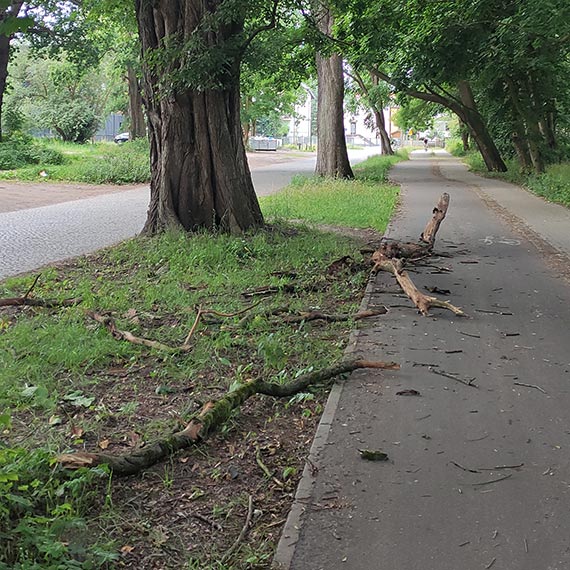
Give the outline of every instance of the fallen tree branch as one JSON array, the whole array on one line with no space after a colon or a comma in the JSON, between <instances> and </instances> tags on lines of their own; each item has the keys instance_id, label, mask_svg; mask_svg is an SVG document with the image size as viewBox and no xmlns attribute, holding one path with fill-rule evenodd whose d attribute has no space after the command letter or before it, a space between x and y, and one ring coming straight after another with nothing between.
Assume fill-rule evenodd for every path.
<instances>
[{"instance_id":1,"label":"fallen tree branch","mask_svg":"<svg viewBox=\"0 0 570 570\"><path fill-rule=\"evenodd\" d=\"M30 295L37 284L41 276L40 272L35 278L25 294L21 297L7 298L0 299L0 307L13 306L35 306L47 308L53 308L73 306L82 302L82 298L73 298L60 301L52 299L47 300L30 298Z\"/></svg>"},{"instance_id":2,"label":"fallen tree branch","mask_svg":"<svg viewBox=\"0 0 570 570\"><path fill-rule=\"evenodd\" d=\"M185 340L182 345L183 349L189 349L189 343L203 315L213 315L226 318L229 318L241 315L249 311L259 305L261 301L257 302L243 309L233 313L223 313L213 309L203 309L199 305L195 320Z\"/></svg>"},{"instance_id":3,"label":"fallen tree branch","mask_svg":"<svg viewBox=\"0 0 570 570\"><path fill-rule=\"evenodd\" d=\"M428 222L420 237L420 241L427 243L431 249L433 247L438 229L446 215L449 205L450 197L448 193L443 193L440 198L437 205L433 210L433 217Z\"/></svg>"},{"instance_id":4,"label":"fallen tree branch","mask_svg":"<svg viewBox=\"0 0 570 570\"><path fill-rule=\"evenodd\" d=\"M275 397L288 397L305 390L311 385L329 380L339 375L359 369L370 368L395 370L399 368L399 364L375 361L349 360L328 368L302 375L291 382L282 385L264 381L260 378L256 380L243 384L217 401L206 404L198 415L190 421L183 430L124 455L82 452L59 455L57 459L64 467L75 469L82 467L106 464L117 475L131 475L150 467L179 450L193 446L207 438L209 434L220 428L225 421L230 418L233 411L241 406L247 399L256 394L263 394Z\"/></svg>"},{"instance_id":5,"label":"fallen tree branch","mask_svg":"<svg viewBox=\"0 0 570 570\"><path fill-rule=\"evenodd\" d=\"M403 268L402 261L397 259L388 259L380 251L376 251L372 258L374 262L373 271L383 270L392 273L406 294L412 301L423 316L429 316L429 308L434 307L441 308L449 310L458 316L466 316L464 312L447 301L443 301L435 297L425 295L419 291L411 279L409 275Z\"/></svg>"},{"instance_id":6,"label":"fallen tree branch","mask_svg":"<svg viewBox=\"0 0 570 570\"><path fill-rule=\"evenodd\" d=\"M134 344L140 345L171 353L187 350L189 348L181 347L172 347L159 342L136 336L130 332L118 329L115 322L111 317L102 315L92 311L87 311L86 314L93 319L107 328L113 337L119 340L125 340Z\"/></svg>"},{"instance_id":7,"label":"fallen tree branch","mask_svg":"<svg viewBox=\"0 0 570 570\"><path fill-rule=\"evenodd\" d=\"M226 562L232 555L238 547L245 537L251 523L253 512L253 499L252 495L249 495L248 502L248 509L246 519L243 527L240 533L235 541L232 545L223 556L221 560L222 563Z\"/></svg>"},{"instance_id":8,"label":"fallen tree branch","mask_svg":"<svg viewBox=\"0 0 570 570\"><path fill-rule=\"evenodd\" d=\"M0 307L11 306L34 306L46 308L54 308L74 306L80 304L83 300L80 298L71 298L60 301L52 299L40 299L24 297L18 297L16 298L8 298L0 299Z\"/></svg>"},{"instance_id":9,"label":"fallen tree branch","mask_svg":"<svg viewBox=\"0 0 570 570\"><path fill-rule=\"evenodd\" d=\"M340 322L352 320L359 320L370 317L386 314L387 310L386 307L379 309L362 311L353 315L345 314L330 314L319 311L313 311L301 312L297 315L290 315L282 317L282 321L286 323L296 323L307 322L317 320L323 320L327 322Z\"/></svg>"}]
</instances>

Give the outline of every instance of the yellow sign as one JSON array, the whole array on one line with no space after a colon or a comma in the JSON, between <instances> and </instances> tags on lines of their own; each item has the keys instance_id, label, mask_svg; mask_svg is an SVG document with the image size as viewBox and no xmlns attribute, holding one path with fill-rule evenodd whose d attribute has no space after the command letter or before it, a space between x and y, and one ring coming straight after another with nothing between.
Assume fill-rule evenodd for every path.
<instances>
[{"instance_id":1,"label":"yellow sign","mask_svg":"<svg viewBox=\"0 0 570 570\"><path fill-rule=\"evenodd\" d=\"M411 128L408 132L408 135L411 136L414 134L414 130L412 129Z\"/></svg>"}]
</instances>

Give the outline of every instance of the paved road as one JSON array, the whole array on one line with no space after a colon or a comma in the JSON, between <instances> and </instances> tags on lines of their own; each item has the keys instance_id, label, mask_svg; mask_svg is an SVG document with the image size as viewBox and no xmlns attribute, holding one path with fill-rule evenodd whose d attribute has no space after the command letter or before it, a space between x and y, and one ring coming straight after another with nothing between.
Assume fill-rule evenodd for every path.
<instances>
[{"instance_id":1,"label":"paved road","mask_svg":"<svg viewBox=\"0 0 570 570\"><path fill-rule=\"evenodd\" d=\"M105 187L104 194L85 199L51 204L43 207L22 209L0 213L0 279L26 271L30 271L48 263L91 252L132 237L138 233L144 224L148 202L148 188L143 186L132 190L109 193L113 188ZM259 161L255 157L252 162L252 174L257 194L261 196L275 192L287 185L296 174L311 175L314 171L315 157L296 159L258 167ZM350 151L351 161L357 163L378 150L374 149ZM32 190L39 193L41 188L34 186ZM14 209L6 206L5 211Z\"/></svg>"},{"instance_id":2,"label":"paved road","mask_svg":"<svg viewBox=\"0 0 570 570\"><path fill-rule=\"evenodd\" d=\"M442 190L451 193L451 207L440 231L436 250L449 255L429 262L452 271L423 266L412 276L421 290L428 285L451 291L447 297L471 316L464 320L436 309L429 318L419 317L406 298L385 292L393 285L391 276L381 273L369 288L368 306L385 304L392 309L360 330L356 340L356 353L367 358L399 361L402 370L384 374L360 371L332 392L321 434L327 444L318 446L313 461L319 472L304 482L314 487L291 512L302 519L300 538L290 523L284 532L277 561L290 570L480 570L566 570L570 568L570 337L570 286L568 263L570 251L570 218L567 210L550 206L514 187L474 177L449 156L420 155L396 167L392 177L403 185L403 205L391 228L391 238L417 238ZM359 448L386 451L389 463L365 462L358 455ZM514 198L533 210L524 212L530 221L521 220L505 209L505 201ZM475 379L476 389L429 370ZM420 397L396 395L407 388L421 392ZM557 232L565 222L566 237ZM550 245L540 236L552 235Z\"/></svg>"}]
</instances>

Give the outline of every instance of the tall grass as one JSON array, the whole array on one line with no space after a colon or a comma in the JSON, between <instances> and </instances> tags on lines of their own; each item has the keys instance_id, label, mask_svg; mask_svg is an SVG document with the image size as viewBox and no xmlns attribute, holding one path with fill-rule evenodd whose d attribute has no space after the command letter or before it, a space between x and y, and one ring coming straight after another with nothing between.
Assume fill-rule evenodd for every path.
<instances>
[{"instance_id":1,"label":"tall grass","mask_svg":"<svg viewBox=\"0 0 570 570\"><path fill-rule=\"evenodd\" d=\"M149 145L145 138L120 145L112 143L103 143L79 145L70 143L52 142L43 143L43 147L61 156L62 160L58 164L54 164L39 160L36 164L0 171L0 179L31 181L45 180L78 182L93 184L117 184L144 183L150 179Z\"/></svg>"},{"instance_id":2,"label":"tall grass","mask_svg":"<svg viewBox=\"0 0 570 570\"><path fill-rule=\"evenodd\" d=\"M475 150L465 153L457 140L452 140L450 144L446 145L446 149L455 156L462 157L464 162L469 166L470 170L484 176L501 179L523 187L535 194L544 198L549 201L570 207L570 162L548 165L544 174L537 174L522 172L517 161L513 159L506 159L507 173L488 172L480 153Z\"/></svg>"},{"instance_id":3,"label":"tall grass","mask_svg":"<svg viewBox=\"0 0 570 570\"><path fill-rule=\"evenodd\" d=\"M392 156L373 156L354 168L356 181L312 177L296 179L292 185L277 194L265 197L260 200L264 215L271 218L296 219L318 224L328 224L358 228L372 228L384 232L397 201L398 187L387 183L387 174L391 166L397 162L406 158L405 153Z\"/></svg>"}]
</instances>

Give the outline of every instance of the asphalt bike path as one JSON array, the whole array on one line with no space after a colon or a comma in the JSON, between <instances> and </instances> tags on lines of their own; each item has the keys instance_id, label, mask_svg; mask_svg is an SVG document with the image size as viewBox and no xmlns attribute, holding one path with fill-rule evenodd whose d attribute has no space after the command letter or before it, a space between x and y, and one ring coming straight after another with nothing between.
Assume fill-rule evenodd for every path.
<instances>
[{"instance_id":1,"label":"asphalt bike path","mask_svg":"<svg viewBox=\"0 0 570 570\"><path fill-rule=\"evenodd\" d=\"M391 238L417 240L442 191L451 194L449 212L438 233L434 257L410 274L420 291L432 286L449 293L439 295L465 310L469 318L459 318L447 311L433 308L431 317L421 317L406 297L395 291L393 276L383 272L370 282L364 304L369 307L385 305L390 312L370 320L356 332L351 349L360 358L399 361L402 370L392 372L358 371L333 388L302 483L278 548L274 566L290 570L513 570L567 570L570 566L570 288L568 264L570 249L570 218L566 209L550 205L514 186L474 176L449 155L420 152L395 167L391 177L402 186L402 204L388 232ZM358 449L379 450L388 455L388 462L364 461ZM523 220L508 209L510 201L526 216Z\"/></svg>"}]
</instances>

